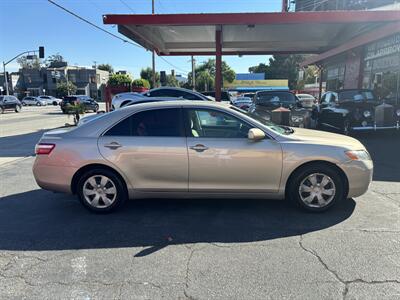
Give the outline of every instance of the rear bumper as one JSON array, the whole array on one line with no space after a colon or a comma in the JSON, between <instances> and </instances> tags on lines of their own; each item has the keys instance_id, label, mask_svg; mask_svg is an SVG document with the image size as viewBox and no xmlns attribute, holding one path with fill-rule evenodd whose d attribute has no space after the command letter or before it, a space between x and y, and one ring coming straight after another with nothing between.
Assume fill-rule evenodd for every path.
<instances>
[{"instance_id":1,"label":"rear bumper","mask_svg":"<svg viewBox=\"0 0 400 300\"><path fill-rule=\"evenodd\" d=\"M76 168L55 166L49 165L39 164L36 158L33 168L33 174L36 181L39 186L44 189L47 190L66 193L72 193L71 188L71 184L73 176L77 170Z\"/></svg>"},{"instance_id":2,"label":"rear bumper","mask_svg":"<svg viewBox=\"0 0 400 300\"><path fill-rule=\"evenodd\" d=\"M395 125L391 126L367 126L363 127L363 126L352 127L351 130L358 131L370 131L387 130L391 130L395 129L396 130L400 130L400 125L399 120Z\"/></svg>"},{"instance_id":3,"label":"rear bumper","mask_svg":"<svg viewBox=\"0 0 400 300\"><path fill-rule=\"evenodd\" d=\"M373 163L371 159L367 161L351 161L338 165L343 170L347 177L349 186L348 194L348 198L361 196L366 193L372 180L373 172Z\"/></svg>"}]
</instances>

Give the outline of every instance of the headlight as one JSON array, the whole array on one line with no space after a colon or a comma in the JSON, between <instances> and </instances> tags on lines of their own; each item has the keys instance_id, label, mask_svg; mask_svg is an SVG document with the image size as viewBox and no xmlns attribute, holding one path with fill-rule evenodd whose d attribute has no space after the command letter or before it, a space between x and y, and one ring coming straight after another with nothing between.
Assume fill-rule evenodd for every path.
<instances>
[{"instance_id":1,"label":"headlight","mask_svg":"<svg viewBox=\"0 0 400 300\"><path fill-rule=\"evenodd\" d=\"M363 112L363 116L366 118L370 117L371 116L371 112L367 110Z\"/></svg>"},{"instance_id":2,"label":"headlight","mask_svg":"<svg viewBox=\"0 0 400 300\"><path fill-rule=\"evenodd\" d=\"M396 114L399 118L400 116L400 109L397 109L396 112Z\"/></svg>"},{"instance_id":3,"label":"headlight","mask_svg":"<svg viewBox=\"0 0 400 300\"><path fill-rule=\"evenodd\" d=\"M364 150L350 150L352 151L347 151L345 152L346 156L352 160L371 160L371 158L368 152Z\"/></svg>"},{"instance_id":4,"label":"headlight","mask_svg":"<svg viewBox=\"0 0 400 300\"><path fill-rule=\"evenodd\" d=\"M291 118L292 122L299 123L299 122L303 122L304 118L301 116L292 116Z\"/></svg>"}]
</instances>

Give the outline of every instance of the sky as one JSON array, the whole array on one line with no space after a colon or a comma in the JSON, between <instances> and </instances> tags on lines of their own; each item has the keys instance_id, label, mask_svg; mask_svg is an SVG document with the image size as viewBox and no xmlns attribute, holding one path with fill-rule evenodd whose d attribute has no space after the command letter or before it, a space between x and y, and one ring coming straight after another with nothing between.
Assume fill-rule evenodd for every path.
<instances>
[{"instance_id":1,"label":"sky","mask_svg":"<svg viewBox=\"0 0 400 300\"><path fill-rule=\"evenodd\" d=\"M0 25L2 29L2 38L0 44L0 61L6 61L24 51L36 49L40 46L45 46L45 56L60 53L70 65L92 66L96 60L98 64L107 63L112 65L115 71L120 70L128 70L135 78L139 78L140 70L151 65L151 52L132 46L106 34L72 16L45 0L0 0ZM170 13L207 13L230 12L265 12L280 11L282 0L155 0L155 10L157 14ZM86 19L115 34L119 35L116 26L102 24L102 14L147 14L151 13L151 0L53 0L57 3ZM172 68L178 74L186 75L191 69L190 57L164 57L171 65L156 56L156 71L164 70L169 73ZM269 57L265 56L226 56L222 58L238 73L248 72L248 68L262 62L267 62ZM7 71L18 71L18 65L15 61L7 65ZM207 60L207 56L196 57L197 63Z\"/></svg>"}]
</instances>

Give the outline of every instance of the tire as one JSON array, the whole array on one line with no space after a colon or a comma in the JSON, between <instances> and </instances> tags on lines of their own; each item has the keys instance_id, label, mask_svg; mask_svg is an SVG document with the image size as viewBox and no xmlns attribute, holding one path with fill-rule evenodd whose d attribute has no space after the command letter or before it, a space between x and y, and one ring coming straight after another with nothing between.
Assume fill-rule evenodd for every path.
<instances>
[{"instance_id":1,"label":"tire","mask_svg":"<svg viewBox=\"0 0 400 300\"><path fill-rule=\"evenodd\" d=\"M24 106L26 106L28 105L24 102L22 102L23 107Z\"/></svg>"},{"instance_id":2,"label":"tire","mask_svg":"<svg viewBox=\"0 0 400 300\"><path fill-rule=\"evenodd\" d=\"M0 107L0 114L4 114L5 110L3 107Z\"/></svg>"},{"instance_id":3,"label":"tire","mask_svg":"<svg viewBox=\"0 0 400 300\"><path fill-rule=\"evenodd\" d=\"M41 106L41 104L42 103L38 102L37 101L36 106Z\"/></svg>"},{"instance_id":4,"label":"tire","mask_svg":"<svg viewBox=\"0 0 400 300\"><path fill-rule=\"evenodd\" d=\"M123 205L128 198L125 183L113 172L106 169L97 168L88 171L83 174L79 180L77 186L77 192L79 199L84 206L89 210L96 213L107 213L115 210ZM94 179L97 186L93 187L91 183ZM100 181L104 178L105 185ZM115 190L115 194L110 192ZM104 193L108 190L110 193ZM96 197L98 198L96 203ZM109 199L106 202L105 199Z\"/></svg>"},{"instance_id":5,"label":"tire","mask_svg":"<svg viewBox=\"0 0 400 300\"><path fill-rule=\"evenodd\" d=\"M53 101L52 104L53 106L57 106L58 105L56 101Z\"/></svg>"},{"instance_id":6,"label":"tire","mask_svg":"<svg viewBox=\"0 0 400 300\"><path fill-rule=\"evenodd\" d=\"M345 186L343 178L335 168L323 163L316 163L307 165L295 171L288 182L287 196L296 205L308 211L315 212L322 212L327 210L345 198ZM322 186L324 180L325 186ZM319 200L321 196L323 200Z\"/></svg>"},{"instance_id":7,"label":"tire","mask_svg":"<svg viewBox=\"0 0 400 300\"><path fill-rule=\"evenodd\" d=\"M16 113L19 113L21 110L21 106L20 105L16 105L15 110Z\"/></svg>"},{"instance_id":8,"label":"tire","mask_svg":"<svg viewBox=\"0 0 400 300\"><path fill-rule=\"evenodd\" d=\"M95 110L94 108L93 112L97 113L99 109L99 106L95 106Z\"/></svg>"}]
</instances>

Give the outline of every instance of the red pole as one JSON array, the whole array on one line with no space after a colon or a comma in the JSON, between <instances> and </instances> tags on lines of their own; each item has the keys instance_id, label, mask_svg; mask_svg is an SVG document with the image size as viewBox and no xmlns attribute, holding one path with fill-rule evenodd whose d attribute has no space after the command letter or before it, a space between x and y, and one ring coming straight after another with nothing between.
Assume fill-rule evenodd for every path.
<instances>
[{"instance_id":1,"label":"red pole","mask_svg":"<svg viewBox=\"0 0 400 300\"><path fill-rule=\"evenodd\" d=\"M216 101L221 101L221 97L222 79L222 34L221 27L217 27L215 36L216 46L216 63L215 84L215 95Z\"/></svg>"}]
</instances>

